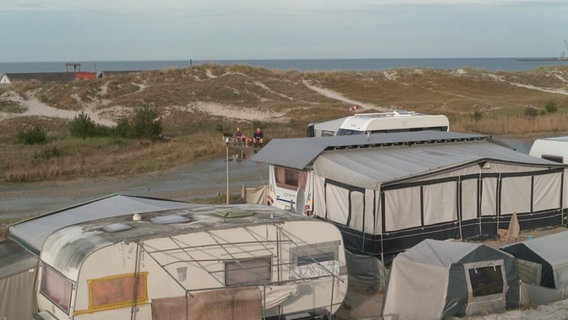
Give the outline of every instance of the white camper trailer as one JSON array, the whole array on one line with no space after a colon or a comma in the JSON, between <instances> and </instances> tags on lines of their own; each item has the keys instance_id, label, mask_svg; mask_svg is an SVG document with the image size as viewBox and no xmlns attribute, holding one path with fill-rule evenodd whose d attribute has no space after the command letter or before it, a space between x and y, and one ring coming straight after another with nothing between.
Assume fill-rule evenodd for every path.
<instances>
[{"instance_id":1,"label":"white camper trailer","mask_svg":"<svg viewBox=\"0 0 568 320\"><path fill-rule=\"evenodd\" d=\"M484 239L496 236L498 228L507 228L511 218L516 212L522 230L566 224L568 166L530 156L492 142L492 137L451 132L424 131L314 138L274 139L254 156L252 160L269 163L269 179L267 187L267 203L273 206L315 216L334 223L342 231L346 248L352 252L378 256L391 256L427 238L442 240L451 238L462 239Z\"/></svg>"},{"instance_id":2,"label":"white camper trailer","mask_svg":"<svg viewBox=\"0 0 568 320\"><path fill-rule=\"evenodd\" d=\"M422 131L426 130L443 131L449 131L449 119L444 115L431 115L419 113L412 111L397 110L397 111L378 113L362 113L347 117L308 125L307 134L308 137L355 135L373 133L404 132L409 131Z\"/></svg>"},{"instance_id":3,"label":"white camper trailer","mask_svg":"<svg viewBox=\"0 0 568 320\"><path fill-rule=\"evenodd\" d=\"M216 206L196 205L191 207L132 214L84 222L61 228L47 237L40 254L37 302L40 311L34 319L137 319L141 320L180 319L254 319L302 313L331 314L338 309L344 298L347 288L347 273L341 233L332 224L291 214L267 206L251 205Z\"/></svg>"},{"instance_id":4,"label":"white camper trailer","mask_svg":"<svg viewBox=\"0 0 568 320\"><path fill-rule=\"evenodd\" d=\"M537 139L534 141L529 152L529 155L539 158L545 159L556 162L567 164L568 162L568 136L560 136L562 137L557 137Z\"/></svg>"}]
</instances>

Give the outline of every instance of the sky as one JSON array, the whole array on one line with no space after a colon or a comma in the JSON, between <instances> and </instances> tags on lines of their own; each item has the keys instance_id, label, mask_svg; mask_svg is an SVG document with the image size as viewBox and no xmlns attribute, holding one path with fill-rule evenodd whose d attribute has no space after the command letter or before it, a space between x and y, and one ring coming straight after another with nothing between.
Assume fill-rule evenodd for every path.
<instances>
[{"instance_id":1,"label":"sky","mask_svg":"<svg viewBox=\"0 0 568 320\"><path fill-rule=\"evenodd\" d=\"M568 40L568 0L206 0L1 0L0 13L0 62L61 61L171 60L316 59L389 58L475 58L512 57L558 57L568 49L563 40Z\"/></svg>"}]
</instances>

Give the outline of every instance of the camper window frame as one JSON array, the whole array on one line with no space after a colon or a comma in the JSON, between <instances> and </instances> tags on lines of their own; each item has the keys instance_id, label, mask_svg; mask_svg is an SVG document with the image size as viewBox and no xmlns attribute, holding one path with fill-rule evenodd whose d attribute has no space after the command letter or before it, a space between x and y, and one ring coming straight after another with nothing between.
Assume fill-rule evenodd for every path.
<instances>
[{"instance_id":1,"label":"camper window frame","mask_svg":"<svg viewBox=\"0 0 568 320\"><path fill-rule=\"evenodd\" d=\"M339 267L339 250L341 242L337 240L318 243L315 245L307 245L290 248L289 253L290 268L289 275L291 279L305 278L304 272L298 269L310 269L311 277L329 276L338 271L334 267ZM318 270L309 267L315 265ZM319 273L323 273L317 276L314 275ZM309 263L305 263L308 261L312 261Z\"/></svg>"},{"instance_id":2,"label":"camper window frame","mask_svg":"<svg viewBox=\"0 0 568 320\"><path fill-rule=\"evenodd\" d=\"M302 170L295 169L279 166L274 166L274 178L275 182L278 187L296 191L301 187L305 187L307 180L307 173ZM283 170L283 175L284 181L281 180L282 175L279 175L279 171ZM293 174L295 177L290 176Z\"/></svg>"},{"instance_id":3,"label":"camper window frame","mask_svg":"<svg viewBox=\"0 0 568 320\"><path fill-rule=\"evenodd\" d=\"M500 297L504 297L508 289L507 281L506 276L506 272L504 260L500 259L498 260L493 260L476 262L468 263L463 264L464 271L467 285L468 297L468 302L482 302L487 301L496 300ZM489 268L494 268L499 266L500 270L502 287L501 285L501 291L497 293L493 293L482 295L475 295L474 292L470 275L470 270L474 269Z\"/></svg>"},{"instance_id":4,"label":"camper window frame","mask_svg":"<svg viewBox=\"0 0 568 320\"><path fill-rule=\"evenodd\" d=\"M564 157L559 155L543 154L541 156L542 159L559 163L564 163Z\"/></svg>"},{"instance_id":5,"label":"camper window frame","mask_svg":"<svg viewBox=\"0 0 568 320\"><path fill-rule=\"evenodd\" d=\"M39 286L39 293L56 306L62 311L66 314L69 314L71 307L71 302L75 285L74 287L74 282L69 279L56 269L45 263L40 263L41 273L41 278ZM67 301L58 301L50 291L54 289L52 287L48 287L46 283L48 276L55 276L58 283L58 289L62 282L68 290L68 294ZM64 302L67 305L63 305Z\"/></svg>"},{"instance_id":6,"label":"camper window frame","mask_svg":"<svg viewBox=\"0 0 568 320\"><path fill-rule=\"evenodd\" d=\"M258 257L254 257L250 258L240 259L225 261L223 265L224 269L224 282L225 286L230 287L236 287L246 285L256 285L261 284L265 282L270 282L272 279L272 256L262 256ZM267 262L267 266L268 271L266 276L257 278L256 280L244 281L237 281L231 278L231 272L239 271L252 272L257 275L261 272L257 271L251 271L248 269L239 267L239 264L248 263L246 262L257 261ZM230 269L229 265L233 265L233 264L237 266L237 268L233 270ZM265 268L265 266L260 267L253 267L256 269Z\"/></svg>"}]
</instances>

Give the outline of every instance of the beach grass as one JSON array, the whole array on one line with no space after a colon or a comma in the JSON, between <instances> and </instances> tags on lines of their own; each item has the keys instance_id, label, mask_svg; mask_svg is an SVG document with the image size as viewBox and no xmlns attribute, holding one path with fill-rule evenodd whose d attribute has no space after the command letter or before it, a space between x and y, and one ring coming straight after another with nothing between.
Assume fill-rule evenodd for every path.
<instances>
[{"instance_id":1,"label":"beach grass","mask_svg":"<svg viewBox=\"0 0 568 320\"><path fill-rule=\"evenodd\" d=\"M496 136L530 137L564 135L568 133L568 97L563 79L568 79L568 67L542 68L528 72L492 73L474 69L436 70L409 68L378 72L308 72L272 70L248 66L201 65L197 67L142 72L68 83L18 83L9 88L2 87L0 91L0 111L17 117L1 120L0 182L43 181L89 177L128 175L162 170L220 156L224 153L222 135L240 127L247 135L260 126L268 138L303 137L307 124L351 115L349 100L374 105L363 112L401 109L433 114L444 114L449 117L451 131L486 134ZM78 110L88 105L95 110L112 113L115 117L130 116L141 106L152 105L159 111L163 128L163 139L155 141L113 138L76 138L69 135L68 120L42 116L22 116L22 104L9 97L36 98L47 105L64 110ZM47 134L47 143L39 145L19 145L14 139L19 129L40 126ZM310 89L306 84L339 93L341 98L327 96ZM202 107L213 104L220 112L215 114Z\"/></svg>"}]
</instances>

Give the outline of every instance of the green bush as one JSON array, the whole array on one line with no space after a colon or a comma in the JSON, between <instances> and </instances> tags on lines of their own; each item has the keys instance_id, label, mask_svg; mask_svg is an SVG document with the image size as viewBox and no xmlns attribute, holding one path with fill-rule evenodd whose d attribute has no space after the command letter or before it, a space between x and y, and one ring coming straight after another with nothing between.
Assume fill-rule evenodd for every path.
<instances>
[{"instance_id":1,"label":"green bush","mask_svg":"<svg viewBox=\"0 0 568 320\"><path fill-rule=\"evenodd\" d=\"M70 131L71 135L76 137L80 137L84 139L88 137L94 137L97 133L97 126L93 120L85 113L82 112L75 116L75 117L70 123Z\"/></svg>"},{"instance_id":2,"label":"green bush","mask_svg":"<svg viewBox=\"0 0 568 320\"><path fill-rule=\"evenodd\" d=\"M478 121L482 119L483 115L480 111L475 111L472 115L472 117L474 121Z\"/></svg>"},{"instance_id":3,"label":"green bush","mask_svg":"<svg viewBox=\"0 0 568 320\"><path fill-rule=\"evenodd\" d=\"M134 138L144 138L154 140L160 139L163 129L163 128L159 114L155 108L146 105L136 111L132 124L132 133Z\"/></svg>"},{"instance_id":4,"label":"green bush","mask_svg":"<svg viewBox=\"0 0 568 320\"><path fill-rule=\"evenodd\" d=\"M55 145L54 147L48 148L44 148L38 152L34 153L34 158L36 159L49 160L49 159L61 156L61 152Z\"/></svg>"},{"instance_id":5,"label":"green bush","mask_svg":"<svg viewBox=\"0 0 568 320\"><path fill-rule=\"evenodd\" d=\"M524 112L524 116L528 118L534 118L538 116L538 110L536 108L529 106L525 108Z\"/></svg>"},{"instance_id":6,"label":"green bush","mask_svg":"<svg viewBox=\"0 0 568 320\"><path fill-rule=\"evenodd\" d=\"M546 104L545 107L546 112L550 113L554 113L558 111L558 109L556 105L556 103L551 101Z\"/></svg>"},{"instance_id":7,"label":"green bush","mask_svg":"<svg viewBox=\"0 0 568 320\"><path fill-rule=\"evenodd\" d=\"M31 128L18 130L16 138L17 143L22 144L30 145L35 144L45 144L47 141L46 133L42 128L38 127L33 127Z\"/></svg>"},{"instance_id":8,"label":"green bush","mask_svg":"<svg viewBox=\"0 0 568 320\"><path fill-rule=\"evenodd\" d=\"M117 137L126 138L130 137L134 134L132 134L132 129L128 119L125 117L121 117L118 121L117 125L113 128L113 135Z\"/></svg>"}]
</instances>

